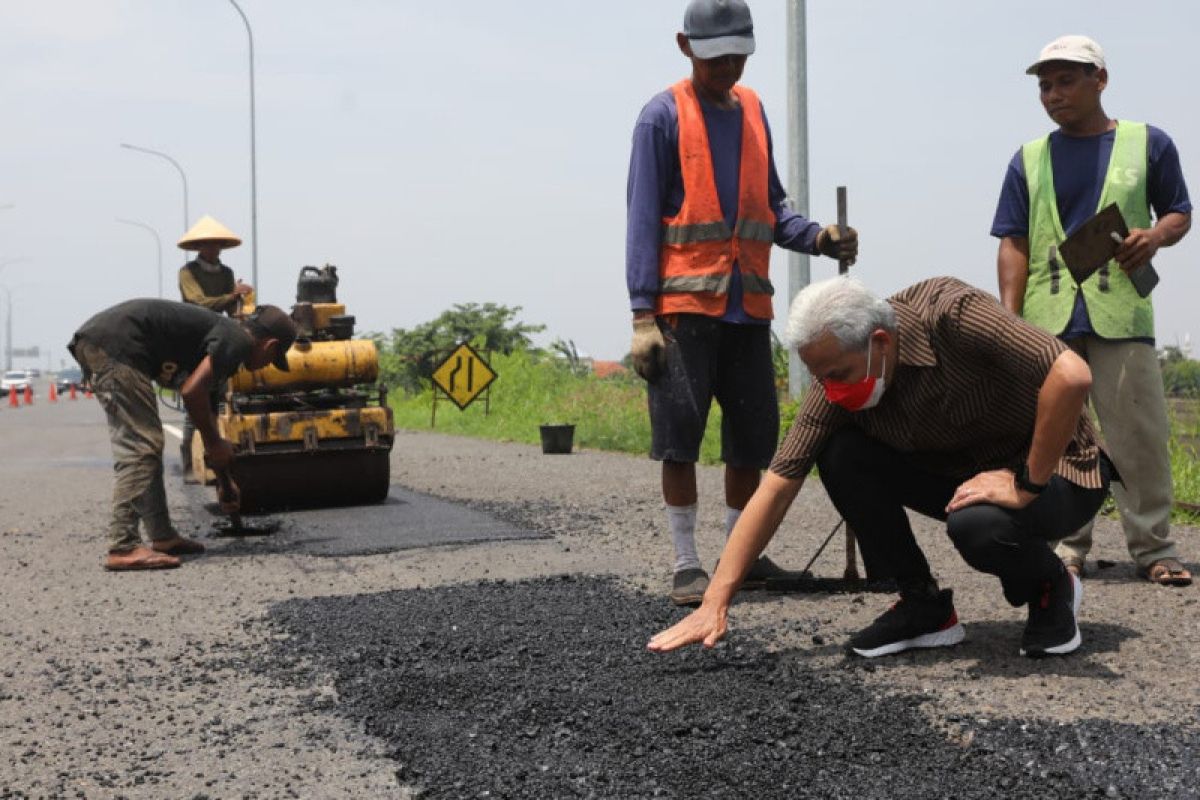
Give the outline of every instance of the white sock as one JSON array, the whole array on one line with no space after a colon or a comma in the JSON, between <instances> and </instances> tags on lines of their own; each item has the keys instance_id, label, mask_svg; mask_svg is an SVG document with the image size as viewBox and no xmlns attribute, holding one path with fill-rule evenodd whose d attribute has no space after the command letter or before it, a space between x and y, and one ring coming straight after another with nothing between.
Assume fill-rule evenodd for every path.
<instances>
[{"instance_id":1,"label":"white sock","mask_svg":"<svg viewBox=\"0 0 1200 800\"><path fill-rule=\"evenodd\" d=\"M725 530L726 538L728 539L742 513L742 509L737 509L726 506L726 516L725 520L726 526Z\"/></svg>"},{"instance_id":2,"label":"white sock","mask_svg":"<svg viewBox=\"0 0 1200 800\"><path fill-rule=\"evenodd\" d=\"M696 549L695 532L697 513L697 504L693 504L686 506L666 506L669 527L674 545L675 554L674 571L678 572L685 569L701 568L700 560Z\"/></svg>"}]
</instances>

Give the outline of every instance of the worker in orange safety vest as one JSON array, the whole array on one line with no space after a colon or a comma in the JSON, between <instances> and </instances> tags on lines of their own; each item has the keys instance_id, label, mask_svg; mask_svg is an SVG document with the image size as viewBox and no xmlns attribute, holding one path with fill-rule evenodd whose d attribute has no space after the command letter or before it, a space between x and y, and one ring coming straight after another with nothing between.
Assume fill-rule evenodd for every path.
<instances>
[{"instance_id":1,"label":"worker in orange safety vest","mask_svg":"<svg viewBox=\"0 0 1200 800\"><path fill-rule=\"evenodd\" d=\"M709 582L695 543L698 498L695 467L713 398L722 409L722 459L725 464L725 531L728 535L770 461L778 441L779 417L770 329L773 287L768 274L771 245L854 262L859 244L854 229L839 237L837 225L822 227L791 210L773 163L770 129L756 92L737 84L755 44L751 14L744 0L691 0L676 44L692 65L692 75L649 100L635 125L629 175L626 274L633 318L632 362L637 373L647 381L652 435L651 458L662 462L662 488L675 553L670 600L677 605L698 605ZM742 588L763 588L772 579L792 577L764 555L752 566Z\"/></svg>"}]
</instances>

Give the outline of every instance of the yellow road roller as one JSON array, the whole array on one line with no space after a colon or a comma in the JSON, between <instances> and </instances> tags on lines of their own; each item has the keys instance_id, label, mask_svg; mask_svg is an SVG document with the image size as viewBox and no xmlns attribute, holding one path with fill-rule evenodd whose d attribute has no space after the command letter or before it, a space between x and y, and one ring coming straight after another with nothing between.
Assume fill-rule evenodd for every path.
<instances>
[{"instance_id":1,"label":"yellow road roller","mask_svg":"<svg viewBox=\"0 0 1200 800\"><path fill-rule=\"evenodd\" d=\"M302 268L296 302L291 311L301 336L287 353L289 369L286 373L272 366L252 372L243 368L232 377L218 423L223 436L233 443L235 455L229 472L240 488L242 512L266 511L375 503L386 499L390 482L390 453L394 439L394 426L385 386L378 383L379 361L374 341L353 338L354 320L336 300L337 268L326 264L323 268Z\"/></svg>"}]
</instances>

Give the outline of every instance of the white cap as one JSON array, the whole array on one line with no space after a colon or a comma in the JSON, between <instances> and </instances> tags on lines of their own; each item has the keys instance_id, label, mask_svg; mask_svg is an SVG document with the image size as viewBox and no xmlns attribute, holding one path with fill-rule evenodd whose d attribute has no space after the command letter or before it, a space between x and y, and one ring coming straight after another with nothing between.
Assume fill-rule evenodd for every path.
<instances>
[{"instance_id":1,"label":"white cap","mask_svg":"<svg viewBox=\"0 0 1200 800\"><path fill-rule=\"evenodd\" d=\"M1038 60L1026 70L1026 74L1037 75L1040 68L1047 62L1062 61L1091 64L1101 69L1105 69L1105 61L1103 51L1099 44L1088 37L1080 35L1067 35L1058 38L1048 44L1041 50Z\"/></svg>"}]
</instances>

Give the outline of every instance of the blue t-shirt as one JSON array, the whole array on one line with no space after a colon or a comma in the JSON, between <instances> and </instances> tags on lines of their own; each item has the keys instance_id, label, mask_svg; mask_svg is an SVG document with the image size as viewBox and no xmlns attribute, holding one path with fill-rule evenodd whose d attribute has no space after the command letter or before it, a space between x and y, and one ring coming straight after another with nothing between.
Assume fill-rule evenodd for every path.
<instances>
[{"instance_id":1,"label":"blue t-shirt","mask_svg":"<svg viewBox=\"0 0 1200 800\"><path fill-rule=\"evenodd\" d=\"M1070 137L1057 130L1050 134L1050 150L1058 212L1065 233L1069 235L1097 211L1115 137L1115 130L1088 137ZM1147 196L1156 218L1175 212L1188 214L1192 209L1175 145L1164 131L1148 125L1148 159ZM1008 166L990 234L998 238L1028 238L1029 196L1023 161L1022 151L1018 150ZM1060 338L1067 339L1094 334L1083 293L1078 293L1070 321Z\"/></svg>"},{"instance_id":2,"label":"blue t-shirt","mask_svg":"<svg viewBox=\"0 0 1200 800\"><path fill-rule=\"evenodd\" d=\"M678 214L685 193L679 161L678 116L673 94L669 89L653 97L642 110L634 130L627 190L626 276L632 311L654 309L659 290L660 248L663 218ZM737 218L742 134L742 108L720 109L701 98L700 103L708 135L717 193L725 220L732 228ZM763 120L768 139L768 200L776 216L774 242L782 247L816 255L815 243L820 226L791 210L774 166L770 133L764 109ZM724 321L766 324L770 321L749 316L743 308L741 271L735 262Z\"/></svg>"}]
</instances>

